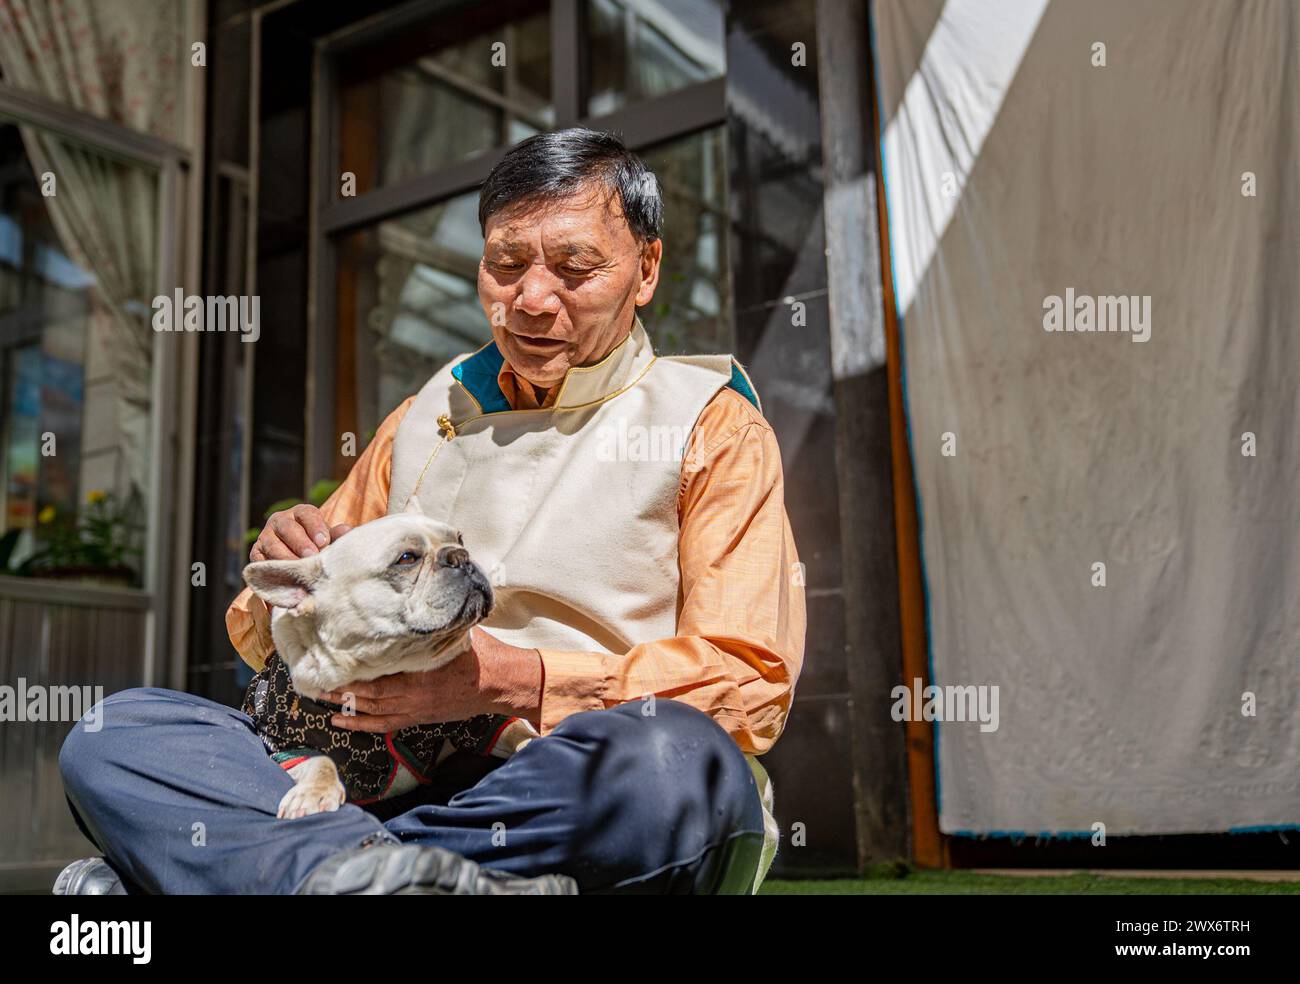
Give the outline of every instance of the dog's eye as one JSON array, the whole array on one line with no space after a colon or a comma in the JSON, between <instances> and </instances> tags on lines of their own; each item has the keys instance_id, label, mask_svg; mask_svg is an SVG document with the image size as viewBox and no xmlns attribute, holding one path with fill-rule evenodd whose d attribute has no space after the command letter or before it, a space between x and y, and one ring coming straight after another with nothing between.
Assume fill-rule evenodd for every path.
<instances>
[{"instance_id":1,"label":"dog's eye","mask_svg":"<svg viewBox=\"0 0 1300 984\"><path fill-rule=\"evenodd\" d=\"M407 566L415 564L419 562L421 558L420 554L409 550L402 553L395 562L395 566Z\"/></svg>"}]
</instances>

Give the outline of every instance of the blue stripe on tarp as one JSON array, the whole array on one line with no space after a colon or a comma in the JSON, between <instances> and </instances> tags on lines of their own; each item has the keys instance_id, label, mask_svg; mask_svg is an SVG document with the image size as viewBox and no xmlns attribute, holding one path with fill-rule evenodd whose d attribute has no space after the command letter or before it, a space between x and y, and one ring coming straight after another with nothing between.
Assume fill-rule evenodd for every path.
<instances>
[{"instance_id":1,"label":"blue stripe on tarp","mask_svg":"<svg viewBox=\"0 0 1300 984\"><path fill-rule=\"evenodd\" d=\"M920 557L919 564L922 577L929 684L938 686L934 661L930 587L925 564L923 506L917 482L917 471L914 465L912 479L914 499L916 503ZM876 29L874 21L874 4L867 7L868 32L871 46L878 116L881 131L879 145L880 177L884 190L885 215L888 219L889 179L885 155L884 140L887 124L884 110ZM897 309L898 288L892 260L890 273L898 327L900 376L907 442L912 461L916 462L915 443L911 427L910 400L907 371L904 314ZM942 805L942 786L940 764L940 722L935 720L933 726L936 814L941 819ZM892 258L892 222L887 227L889 241L885 244Z\"/></svg>"},{"instance_id":2,"label":"blue stripe on tarp","mask_svg":"<svg viewBox=\"0 0 1300 984\"><path fill-rule=\"evenodd\" d=\"M947 836L962 837L975 839L994 838L1027 839L1072 839L1091 838L1095 833L1091 831L1044 831L1038 832L1003 830L995 830L986 832L968 831L949 832ZM1135 835L1139 836L1158 836L1156 835ZM1127 836L1125 835L1111 835L1107 836Z\"/></svg>"},{"instance_id":3,"label":"blue stripe on tarp","mask_svg":"<svg viewBox=\"0 0 1300 984\"><path fill-rule=\"evenodd\" d=\"M505 359L493 341L452 368L452 376L465 387L478 402L484 413L507 411L511 408L498 383L498 374Z\"/></svg>"},{"instance_id":4,"label":"blue stripe on tarp","mask_svg":"<svg viewBox=\"0 0 1300 984\"><path fill-rule=\"evenodd\" d=\"M999 838L1022 839L1070 839L1089 838L1093 836L1093 831L1043 831L1039 832L998 830L985 832L963 830L944 833L949 836L973 839ZM1300 824L1296 823L1283 824L1259 825L1231 827L1223 831L1205 831L1176 834L1115 834L1108 831L1107 837L1158 837L1181 836L1207 836L1264 833L1300 830Z\"/></svg>"}]
</instances>

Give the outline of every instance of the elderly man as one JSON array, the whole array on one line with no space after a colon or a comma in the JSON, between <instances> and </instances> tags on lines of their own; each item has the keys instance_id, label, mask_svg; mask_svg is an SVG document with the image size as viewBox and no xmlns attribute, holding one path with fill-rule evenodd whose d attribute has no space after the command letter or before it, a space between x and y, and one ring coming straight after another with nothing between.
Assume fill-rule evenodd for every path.
<instances>
[{"instance_id":1,"label":"elderly man","mask_svg":"<svg viewBox=\"0 0 1300 984\"><path fill-rule=\"evenodd\" d=\"M77 820L106 856L76 863L60 877L59 891L175 891L507 893L597 892L744 893L756 890L777 845L770 786L755 756L770 748L783 728L802 660L805 610L796 552L784 507L780 451L745 372L729 356L657 357L636 313L656 292L662 253L662 207L656 182L640 160L609 134L573 129L530 137L503 157L482 187L479 212L485 238L477 285L494 341L449 363L385 420L345 481L320 510L304 504L271 516L251 552L252 560L309 556L358 525L403 508L413 497L425 513L456 528L492 579L497 605L454 662L430 672L400 674L352 686L357 714L335 716L336 727L386 734L407 726L498 714L526 719L541 734L504 762L472 756L450 780L432 776L395 817L355 805L291 820L276 819L277 802L291 783L240 712L188 695L155 689L126 691L106 700L101 733L75 729L60 755L66 788ZM246 662L260 669L273 650L266 605L245 590L226 615L231 640ZM196 823L204 826L204 847L191 846Z\"/></svg>"}]
</instances>

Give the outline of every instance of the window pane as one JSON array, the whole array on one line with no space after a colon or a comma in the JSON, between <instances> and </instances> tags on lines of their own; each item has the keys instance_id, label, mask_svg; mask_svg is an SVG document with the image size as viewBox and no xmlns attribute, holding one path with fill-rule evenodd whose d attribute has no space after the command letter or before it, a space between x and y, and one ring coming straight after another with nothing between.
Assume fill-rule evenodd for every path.
<instances>
[{"instance_id":1,"label":"window pane","mask_svg":"<svg viewBox=\"0 0 1300 984\"><path fill-rule=\"evenodd\" d=\"M641 155L658 179L665 206L663 260L658 288L652 302L640 313L660 355L731 351L732 342L732 305L726 189L725 129L718 127L651 149Z\"/></svg>"},{"instance_id":2,"label":"window pane","mask_svg":"<svg viewBox=\"0 0 1300 984\"><path fill-rule=\"evenodd\" d=\"M476 191L346 235L339 240L336 432L357 434L363 447L385 415L418 389L450 358L491 341L491 332L477 295L477 271L483 244L477 218ZM724 130L719 128L666 144L642 155L657 176L665 202L664 262L655 299L639 312L661 355L731 350L732 318L725 190L726 171ZM353 459L338 458L337 474L345 474Z\"/></svg>"},{"instance_id":3,"label":"window pane","mask_svg":"<svg viewBox=\"0 0 1300 984\"><path fill-rule=\"evenodd\" d=\"M588 44L590 71L588 114L600 116L628 103L663 95L697 82L723 76L725 69L723 4L714 0L659 0L652 4L634 0L588 0Z\"/></svg>"},{"instance_id":4,"label":"window pane","mask_svg":"<svg viewBox=\"0 0 1300 984\"><path fill-rule=\"evenodd\" d=\"M477 219L477 191L350 234L339 241L337 374L340 384L337 424L339 433L357 433L363 446L385 415L422 386L444 364L457 354L476 349L492 338L477 293L477 270L483 243ZM355 400L346 399L347 392L355 392ZM344 471L350 462L340 461Z\"/></svg>"},{"instance_id":5,"label":"window pane","mask_svg":"<svg viewBox=\"0 0 1300 984\"><path fill-rule=\"evenodd\" d=\"M490 6L478 5L441 16L437 21L409 31L370 52L342 58L338 93L340 172L355 174L357 193L409 179L498 147L507 146L553 124L549 3L510 3Z\"/></svg>"},{"instance_id":6,"label":"window pane","mask_svg":"<svg viewBox=\"0 0 1300 984\"><path fill-rule=\"evenodd\" d=\"M156 175L29 127L0 123L0 439L2 454L0 569L5 573L139 585L142 580L152 344L150 301L155 293L159 195Z\"/></svg>"}]
</instances>

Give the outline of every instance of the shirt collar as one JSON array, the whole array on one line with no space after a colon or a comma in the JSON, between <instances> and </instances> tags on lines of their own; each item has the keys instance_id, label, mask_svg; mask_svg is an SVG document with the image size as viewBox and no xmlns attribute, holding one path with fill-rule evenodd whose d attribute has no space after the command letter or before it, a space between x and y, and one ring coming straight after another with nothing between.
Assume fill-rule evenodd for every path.
<instances>
[{"instance_id":1,"label":"shirt collar","mask_svg":"<svg viewBox=\"0 0 1300 984\"><path fill-rule=\"evenodd\" d=\"M503 362L497 374L498 386L512 410L539 409L551 407L559 394L560 384L555 384L550 387L543 402L539 404L532 383L519 374L507 363Z\"/></svg>"},{"instance_id":2,"label":"shirt collar","mask_svg":"<svg viewBox=\"0 0 1300 984\"><path fill-rule=\"evenodd\" d=\"M628 334L603 358L593 365L570 368L561 381L551 388L542 404L538 404L530 384L506 363L494 340L453 367L452 375L462 386L453 391L452 414L455 420L475 414L516 410L569 408L607 399L636 381L654 359L653 347L638 316Z\"/></svg>"}]
</instances>

